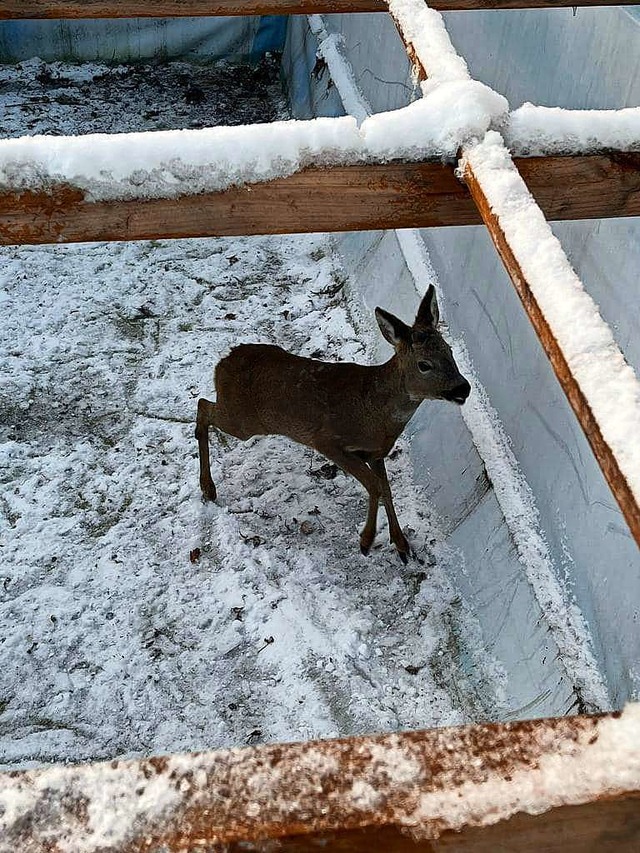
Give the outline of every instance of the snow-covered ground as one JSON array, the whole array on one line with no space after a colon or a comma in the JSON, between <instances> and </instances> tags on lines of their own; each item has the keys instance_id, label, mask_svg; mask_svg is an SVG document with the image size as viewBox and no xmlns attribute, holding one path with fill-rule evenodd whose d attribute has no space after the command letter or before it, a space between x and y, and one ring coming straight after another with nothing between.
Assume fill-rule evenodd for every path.
<instances>
[{"instance_id":1,"label":"snow-covered ground","mask_svg":"<svg viewBox=\"0 0 640 853\"><path fill-rule=\"evenodd\" d=\"M377 546L367 559L359 553L357 532L364 519L366 500L361 487L315 453L280 438L212 441L212 466L219 493L218 505L203 505L198 491L194 416L197 396L212 396L212 367L231 346L244 341L276 342L299 354L367 362L371 341L355 327L349 312L349 283L327 235L269 238L217 239L3 249L0 270L0 766L12 766L432 726L498 716L502 695L501 668L484 652L477 626L448 577L448 568L462 559L439 535L438 520L413 482L406 444L401 441L389 467L398 514L416 550L416 559L404 568L388 544L382 512ZM29 63L4 77L0 98L11 105L3 131L9 134L144 129L141 118L151 102L167 128L185 120L160 104L170 90L128 87L118 96L118 74L111 73L108 100L91 83L97 71ZM48 74L84 87L96 123L71 125L74 113L47 94ZM228 87L248 71L230 72L218 95L207 89L213 124L236 107ZM253 110L255 121L282 110L274 77L263 84L271 101ZM204 91L197 68L188 71L189 85ZM209 122L203 102L196 121ZM37 123L29 105L38 103Z\"/></svg>"}]
</instances>

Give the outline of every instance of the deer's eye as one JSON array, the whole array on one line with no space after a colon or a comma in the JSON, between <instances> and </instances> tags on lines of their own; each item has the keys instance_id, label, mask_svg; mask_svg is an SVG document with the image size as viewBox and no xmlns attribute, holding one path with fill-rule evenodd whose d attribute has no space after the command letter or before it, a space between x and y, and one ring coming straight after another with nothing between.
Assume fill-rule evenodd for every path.
<instances>
[{"instance_id":1,"label":"deer's eye","mask_svg":"<svg viewBox=\"0 0 640 853\"><path fill-rule=\"evenodd\" d=\"M418 361L418 368L421 373L426 373L433 370L433 364L430 362L422 360L423 361Z\"/></svg>"}]
</instances>

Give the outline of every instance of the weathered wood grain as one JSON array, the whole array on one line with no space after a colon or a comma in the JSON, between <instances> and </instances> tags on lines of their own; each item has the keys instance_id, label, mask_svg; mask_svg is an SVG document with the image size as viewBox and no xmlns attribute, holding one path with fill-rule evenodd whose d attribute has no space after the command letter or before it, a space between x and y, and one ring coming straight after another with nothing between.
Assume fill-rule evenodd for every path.
<instances>
[{"instance_id":1,"label":"weathered wood grain","mask_svg":"<svg viewBox=\"0 0 640 853\"><path fill-rule=\"evenodd\" d=\"M581 853L586 850L626 853L640 849L640 778L633 741L640 738L638 713L632 706L625 715L588 716L472 726L230 750L34 770L0 774L0 823L0 852L5 853L80 853L93 848L118 853L205 851L355 851L454 851L458 853L520 853ZM599 783L574 788L574 773L584 779L592 765ZM603 757L614 756L621 766L603 774ZM505 804L505 789L519 794ZM474 809L466 809L465 798L474 797ZM554 768L550 774L540 770L543 765ZM529 807L538 814L523 814Z\"/></svg>"},{"instance_id":2,"label":"weathered wood grain","mask_svg":"<svg viewBox=\"0 0 640 853\"><path fill-rule=\"evenodd\" d=\"M480 222L466 189L455 179L452 168L439 163L376 166L361 166L306 169L289 177L217 192L166 199L98 202L87 201L81 191L67 186L56 187L50 192L26 192L0 195L0 243L78 242L92 240L133 240L137 239L339 231Z\"/></svg>"},{"instance_id":3,"label":"weathered wood grain","mask_svg":"<svg viewBox=\"0 0 640 853\"><path fill-rule=\"evenodd\" d=\"M186 0L156 0L56 0L0 0L0 19L49 18L53 19L212 16L273 15L366 12L387 12L387 4L382 0L210 0ZM546 8L602 6L620 5L616 0L432 0L430 6L441 11L491 9ZM640 0L631 0L627 5L636 5Z\"/></svg>"},{"instance_id":4,"label":"weathered wood grain","mask_svg":"<svg viewBox=\"0 0 640 853\"><path fill-rule=\"evenodd\" d=\"M0 244L105 241L387 229L410 227L464 226L483 223L468 189L456 179L452 166L438 162L423 162L306 169L288 177L218 192L164 199L92 202L81 190L64 185L41 191L0 193ZM517 165L548 220L640 216L640 154L579 157L545 157L515 160Z\"/></svg>"}]
</instances>

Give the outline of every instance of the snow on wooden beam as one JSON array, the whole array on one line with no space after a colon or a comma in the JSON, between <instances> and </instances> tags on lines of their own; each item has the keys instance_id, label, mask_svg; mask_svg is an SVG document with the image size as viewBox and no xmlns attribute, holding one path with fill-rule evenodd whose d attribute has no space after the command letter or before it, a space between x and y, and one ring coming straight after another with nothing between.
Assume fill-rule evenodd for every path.
<instances>
[{"instance_id":1,"label":"snow on wooden beam","mask_svg":"<svg viewBox=\"0 0 640 853\"><path fill-rule=\"evenodd\" d=\"M0 243L7 244L151 239L208 236L225 236L380 229L413 225L477 224L481 221L467 191L455 178L452 167L437 163L416 163L303 169L290 176L215 192L181 196L171 199L142 199L94 202L86 198L83 191L69 186L58 186L49 191L0 194Z\"/></svg>"},{"instance_id":2,"label":"snow on wooden beam","mask_svg":"<svg viewBox=\"0 0 640 853\"><path fill-rule=\"evenodd\" d=\"M503 220L509 218L508 201L504 207L489 200L483 186L483 181L472 165L474 159L472 154L464 169L465 179L498 252L564 391L636 541L640 547L640 507L620 459L624 458L627 441L637 441L637 430L621 440L615 454L611 447L616 443L602 434L607 425L607 419L602 418L603 428L594 411L600 413L584 389L589 377L585 375L581 384L576 376L579 357L572 359L573 370L568 356L558 340L558 328L554 331L542 310L531 283L531 275L524 272L521 258L511 235L504 234ZM596 382L609 378L603 390L621 404L634 403L633 396L625 391L618 395L614 384L617 377L606 375L606 359L612 356L615 345L612 339L603 346L601 355L605 376L596 378ZM540 254L546 255L549 233L543 236L544 245L540 244ZM597 353L585 352L584 357L591 356L600 357ZM569 300L573 294L569 286L566 295ZM612 364L617 374L620 365ZM628 368L631 382L633 372ZM577 315L574 322L581 324ZM557 295L562 298L561 287ZM640 400L635 400L636 409ZM550 271L549 278L554 278Z\"/></svg>"},{"instance_id":3,"label":"snow on wooden beam","mask_svg":"<svg viewBox=\"0 0 640 853\"><path fill-rule=\"evenodd\" d=\"M453 167L439 162L420 162L308 168L286 177L217 192L182 195L172 199L141 199L94 201L81 189L62 184L38 191L0 192L0 245L226 236L474 225L484 222L466 187L455 178ZM640 216L640 154L525 158L515 162L548 219L574 219Z\"/></svg>"},{"instance_id":4,"label":"snow on wooden beam","mask_svg":"<svg viewBox=\"0 0 640 853\"><path fill-rule=\"evenodd\" d=\"M460 171L471 192L478 209L557 376L636 541L640 547L640 448L636 439L640 431L640 383L625 359L610 331L573 269L545 220L555 218L545 206L546 199L524 173L519 174L500 134L489 130L482 142L472 141L464 146ZM443 83L468 82L471 78L465 62L454 50L441 15L419 0L388 0L389 8L425 93ZM624 173L637 164L634 155L618 155L617 165ZM616 185L607 181L601 189L605 193ZM615 201L625 208L627 203L619 198Z\"/></svg>"},{"instance_id":5,"label":"snow on wooden beam","mask_svg":"<svg viewBox=\"0 0 640 853\"><path fill-rule=\"evenodd\" d=\"M187 0L154 0L63 0L0 0L0 19L31 19L44 18L57 19L210 16L282 15L295 14L319 14L361 12L387 12L387 4L382 0ZM486 10L603 6L619 5L618 0L432 0L431 7L443 11L488 9ZM629 0L628 5L636 5L640 0Z\"/></svg>"},{"instance_id":6,"label":"snow on wooden beam","mask_svg":"<svg viewBox=\"0 0 640 853\"><path fill-rule=\"evenodd\" d=\"M244 850L447 851L541 850L574 853L588 849L624 853L640 849L640 705L631 705L621 714L484 725L179 755L78 766L60 766L0 774L0 850L26 853L108 851L115 853L150 851Z\"/></svg>"}]
</instances>

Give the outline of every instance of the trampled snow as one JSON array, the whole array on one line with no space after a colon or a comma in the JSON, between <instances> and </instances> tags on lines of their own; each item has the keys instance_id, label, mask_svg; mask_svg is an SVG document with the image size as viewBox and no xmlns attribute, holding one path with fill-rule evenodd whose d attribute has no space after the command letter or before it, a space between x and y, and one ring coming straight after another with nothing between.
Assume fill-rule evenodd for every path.
<instances>
[{"instance_id":1,"label":"trampled snow","mask_svg":"<svg viewBox=\"0 0 640 853\"><path fill-rule=\"evenodd\" d=\"M0 760L4 766L86 759L441 725L500 713L501 670L483 649L479 630L446 573L462 557L444 543L433 511L413 484L406 445L401 443L389 466L397 511L418 556L404 569L388 543L383 519L374 552L366 559L357 548L367 500L360 486L310 451L279 438L210 443L219 504L203 505L199 496L194 422L196 398L211 395L213 365L232 346L243 341L276 342L295 352L322 358L366 361L370 341L357 338L343 293L350 287L328 237L303 237L175 241L3 249L0 273L1 548L0 607Z\"/></svg>"}]
</instances>

